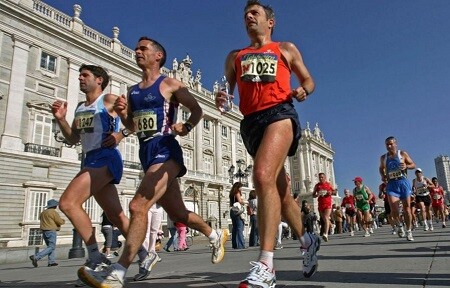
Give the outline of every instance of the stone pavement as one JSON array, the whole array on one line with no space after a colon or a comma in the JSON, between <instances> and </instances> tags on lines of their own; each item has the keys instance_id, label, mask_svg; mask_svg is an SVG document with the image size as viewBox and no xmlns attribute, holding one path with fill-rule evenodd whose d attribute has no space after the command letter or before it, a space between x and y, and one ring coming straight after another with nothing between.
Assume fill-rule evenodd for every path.
<instances>
[{"instance_id":1,"label":"stone pavement","mask_svg":"<svg viewBox=\"0 0 450 288\"><path fill-rule=\"evenodd\" d=\"M283 240L284 249L275 251L275 265L277 277L277 287L309 287L316 288L329 287L344 288L363 287L391 288L398 287L418 287L435 288L450 287L450 228L443 229L436 225L434 232L418 230L414 232L414 243L390 234L390 229L386 226L376 230L371 237L364 238L362 232L357 232L353 238L347 234L331 235L329 242L323 243L319 252L319 271L310 279L305 279L301 273L301 263L297 241L291 240ZM244 250L236 250L228 249L225 260L216 266L210 263L210 253L205 241L198 241L199 237L187 252L161 252L160 255L163 260L154 267L151 279L141 282L132 282L132 277L137 271L137 263L131 266L127 276L129 281L126 286L132 288L154 287L163 288L188 287L235 287L248 273L249 261L255 260L259 252L257 248L251 248ZM84 259L59 260L60 265L56 267L46 267L46 261L39 261L40 267L34 269L30 262L0 265L0 287L74 287L77 269L84 263ZM231 247L229 241L226 248Z\"/></svg>"}]
</instances>

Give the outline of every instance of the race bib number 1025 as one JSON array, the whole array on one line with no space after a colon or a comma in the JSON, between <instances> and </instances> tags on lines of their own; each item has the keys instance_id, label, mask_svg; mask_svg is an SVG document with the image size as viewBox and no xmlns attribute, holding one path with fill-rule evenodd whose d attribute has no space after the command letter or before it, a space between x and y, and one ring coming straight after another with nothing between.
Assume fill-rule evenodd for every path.
<instances>
[{"instance_id":1,"label":"race bib number 1025","mask_svg":"<svg viewBox=\"0 0 450 288\"><path fill-rule=\"evenodd\" d=\"M277 73L278 56L274 54L253 53L255 54L246 54L242 56L241 61L241 67L242 71L241 80L248 82L275 82L276 73Z\"/></svg>"}]
</instances>

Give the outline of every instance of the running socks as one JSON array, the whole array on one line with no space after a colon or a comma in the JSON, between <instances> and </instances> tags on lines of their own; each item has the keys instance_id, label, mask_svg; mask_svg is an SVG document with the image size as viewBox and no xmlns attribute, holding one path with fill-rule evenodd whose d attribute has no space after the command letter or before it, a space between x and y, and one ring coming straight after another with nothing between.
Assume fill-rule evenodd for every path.
<instances>
[{"instance_id":1,"label":"running socks","mask_svg":"<svg viewBox=\"0 0 450 288\"><path fill-rule=\"evenodd\" d=\"M259 262L263 263L268 267L270 271L273 271L273 257L274 253L273 252L261 250L260 252L259 261Z\"/></svg>"},{"instance_id":2,"label":"running socks","mask_svg":"<svg viewBox=\"0 0 450 288\"><path fill-rule=\"evenodd\" d=\"M215 243L218 237L217 231L214 229L212 229L212 231L210 235L208 236L209 240L211 243Z\"/></svg>"},{"instance_id":3,"label":"running socks","mask_svg":"<svg viewBox=\"0 0 450 288\"><path fill-rule=\"evenodd\" d=\"M102 255L99 250L98 248L98 244L96 243L86 246L88 253L88 258L94 263L98 264L102 262Z\"/></svg>"}]
</instances>

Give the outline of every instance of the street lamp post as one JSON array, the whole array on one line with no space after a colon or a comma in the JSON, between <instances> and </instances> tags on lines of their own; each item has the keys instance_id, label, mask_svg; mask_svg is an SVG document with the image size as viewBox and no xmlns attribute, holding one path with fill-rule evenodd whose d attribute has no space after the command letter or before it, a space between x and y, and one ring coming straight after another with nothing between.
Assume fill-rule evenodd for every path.
<instances>
[{"instance_id":1,"label":"street lamp post","mask_svg":"<svg viewBox=\"0 0 450 288\"><path fill-rule=\"evenodd\" d=\"M248 165L248 166L244 168L246 162L242 159L238 159L240 160L236 161L237 167L238 169L236 173L234 173L235 169L236 169L234 165L231 165L231 166L228 171L230 179L230 184L234 184L234 181L236 177L243 185L248 187L248 178L252 172L253 167L252 165Z\"/></svg>"},{"instance_id":2,"label":"street lamp post","mask_svg":"<svg viewBox=\"0 0 450 288\"><path fill-rule=\"evenodd\" d=\"M83 247L82 246L82 241L81 237L75 228L73 228L73 232L72 247L69 251L68 259L79 258L84 258L85 256L85 251ZM63 143L66 147L70 147L77 146L81 144L80 142L73 144L69 143L62 134L62 133L55 119L53 119L52 122L52 127L55 141L61 143ZM81 170L84 166L84 161L85 155L83 151L82 152L80 166Z\"/></svg>"}]
</instances>

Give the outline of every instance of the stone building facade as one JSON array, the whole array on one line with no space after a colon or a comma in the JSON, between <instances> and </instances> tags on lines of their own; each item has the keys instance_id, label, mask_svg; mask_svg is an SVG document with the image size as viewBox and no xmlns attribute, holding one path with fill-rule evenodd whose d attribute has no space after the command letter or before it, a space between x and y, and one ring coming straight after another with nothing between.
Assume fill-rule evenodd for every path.
<instances>
[{"instance_id":1,"label":"stone building facade","mask_svg":"<svg viewBox=\"0 0 450 288\"><path fill-rule=\"evenodd\" d=\"M41 244L38 216L45 206L48 199L59 199L65 188L80 169L80 147L67 147L53 128L50 106L56 99L68 101L70 123L73 118L73 112L78 102L84 100L84 94L79 92L78 69L83 64L95 64L106 68L112 79L105 92L125 95L129 86L140 81L141 72L135 63L133 50L123 45L119 39L120 29L112 27L112 37L106 36L85 25L81 19L82 8L75 4L73 16L69 16L38 0L5 0L0 2L0 162L0 191L3 200L0 206L0 246L11 247ZM229 216L228 193L233 179L246 181L245 198L252 187L251 174L252 158L247 154L239 132L239 122L243 118L237 109L222 116L215 108L213 92L203 88L201 71L192 72L192 60L188 55L183 59L174 59L171 66L162 68L162 74L179 79L186 84L204 111L204 117L188 136L178 138L183 150L187 174L179 180L185 202L188 208L198 213L215 228L228 226L230 222ZM310 189L303 189L307 179L314 180L315 173L324 167L334 179L331 147L322 139L312 137L318 126L311 132L307 126L299 149L300 157L286 161L286 166L295 180L296 189L302 193ZM138 158L138 139L134 136L129 136L120 143L125 168L121 183L117 186L123 208L127 211L128 204L140 182L141 169ZM85 204L85 208L92 219L98 234L101 209L91 198ZM69 243L72 239L72 225L64 225L58 237L58 243ZM307 172L302 166L307 159L318 159L332 159L325 165L319 160L317 166L308 166ZM189 116L188 111L181 107L178 116L180 121L185 121ZM236 166L235 173L230 173L230 166ZM304 156L315 151L317 156ZM307 141L314 141L312 146Z\"/></svg>"}]
</instances>

